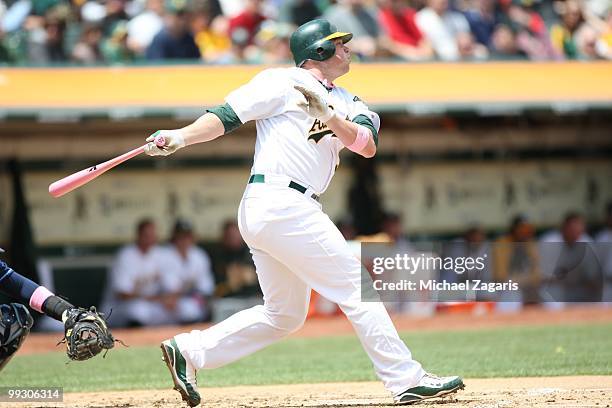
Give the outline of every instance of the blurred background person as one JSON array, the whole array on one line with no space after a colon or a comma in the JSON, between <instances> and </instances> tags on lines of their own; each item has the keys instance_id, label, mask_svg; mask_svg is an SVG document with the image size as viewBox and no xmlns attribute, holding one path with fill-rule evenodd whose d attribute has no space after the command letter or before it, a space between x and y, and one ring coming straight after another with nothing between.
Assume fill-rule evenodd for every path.
<instances>
[{"instance_id":1,"label":"blurred background person","mask_svg":"<svg viewBox=\"0 0 612 408\"><path fill-rule=\"evenodd\" d=\"M282 2L278 17L279 21L292 24L297 27L307 22L320 17L329 5L329 1L325 0L287 0Z\"/></svg>"},{"instance_id":2,"label":"blurred background person","mask_svg":"<svg viewBox=\"0 0 612 408\"><path fill-rule=\"evenodd\" d=\"M597 50L599 55L603 58L610 60L612 60L612 6L610 6L607 11L605 19L605 24L601 24L601 28L597 42Z\"/></svg>"},{"instance_id":3,"label":"blurred background person","mask_svg":"<svg viewBox=\"0 0 612 408\"><path fill-rule=\"evenodd\" d=\"M246 307L251 307L258 304L262 304L262 296L251 255L248 247L243 240L235 220L231 219L224 222L222 228L222 235L220 241L220 245L210 250L216 282L215 294L216 298L213 306L212 321L220 321Z\"/></svg>"},{"instance_id":4,"label":"blurred background person","mask_svg":"<svg viewBox=\"0 0 612 408\"><path fill-rule=\"evenodd\" d=\"M578 39L586 42L589 40L591 35L595 37L595 49L596 57L609 60L612 59L612 5L609 4L607 9L600 15L590 11L587 3L587 8L583 9L582 12L587 24L585 24L590 30L582 37L587 37L586 39L580 38Z\"/></svg>"},{"instance_id":5,"label":"blurred background person","mask_svg":"<svg viewBox=\"0 0 612 408\"><path fill-rule=\"evenodd\" d=\"M28 51L28 62L35 64L47 64L67 62L68 59L65 50L65 43L64 39L66 28L66 21L69 10L64 7L60 7L49 11L46 16L30 16L27 20L27 30L29 34L27 46Z\"/></svg>"},{"instance_id":6,"label":"blurred background person","mask_svg":"<svg viewBox=\"0 0 612 408\"><path fill-rule=\"evenodd\" d=\"M128 47L128 32L126 22L118 22L115 26L110 36L103 41L101 51L105 62L113 64L120 63L126 63L133 62L136 58L136 56L132 50Z\"/></svg>"},{"instance_id":7,"label":"blurred background person","mask_svg":"<svg viewBox=\"0 0 612 408\"><path fill-rule=\"evenodd\" d=\"M511 27L505 24L500 24L493 33L490 46L490 55L491 59L527 59L527 55L519 49L516 38L516 34Z\"/></svg>"},{"instance_id":8,"label":"blurred background person","mask_svg":"<svg viewBox=\"0 0 612 408\"><path fill-rule=\"evenodd\" d=\"M416 21L417 25L431 44L438 58L442 60L451 61L458 60L464 58L486 58L487 54L487 50L483 45L476 43L470 31L470 27L468 21L461 13L450 10L448 0L427 0L427 6L418 12L416 16Z\"/></svg>"},{"instance_id":9,"label":"blurred background person","mask_svg":"<svg viewBox=\"0 0 612 408\"><path fill-rule=\"evenodd\" d=\"M601 266L594 247L592 238L587 234L583 216L576 212L568 212L564 218L559 231L552 231L541 237L540 244L543 276L551 283L544 288L547 300L566 302L596 302L602 300L603 288L603 278Z\"/></svg>"},{"instance_id":10,"label":"blurred background person","mask_svg":"<svg viewBox=\"0 0 612 408\"><path fill-rule=\"evenodd\" d=\"M245 41L247 45L251 45L254 43L255 37L261 25L266 19L262 11L263 0L246 0L243 8L241 12L229 20L229 34L232 38L237 31L241 31L247 37L242 41Z\"/></svg>"},{"instance_id":11,"label":"blurred background person","mask_svg":"<svg viewBox=\"0 0 612 408\"><path fill-rule=\"evenodd\" d=\"M293 59L289 45L289 38L291 34L296 28L291 25L268 20L263 23L255 38L255 44L258 46L252 48L253 51L247 57L248 63L269 64L290 64Z\"/></svg>"},{"instance_id":12,"label":"blurred background person","mask_svg":"<svg viewBox=\"0 0 612 408\"><path fill-rule=\"evenodd\" d=\"M164 0L147 0L146 5L146 9L131 19L127 24L127 42L130 49L137 55L144 55L145 51L149 46L155 36L160 32L164 25L163 19L164 7Z\"/></svg>"},{"instance_id":13,"label":"blurred background person","mask_svg":"<svg viewBox=\"0 0 612 408\"><path fill-rule=\"evenodd\" d=\"M434 57L433 49L428 41L423 35L415 22L416 10L408 6L407 0L380 0L378 16L379 24L386 35L387 45L387 49L394 55L407 60L417 60L430 59Z\"/></svg>"},{"instance_id":14,"label":"blurred background person","mask_svg":"<svg viewBox=\"0 0 612 408\"><path fill-rule=\"evenodd\" d=\"M154 37L145 54L148 60L191 59L200 59L200 52L190 31L189 20L190 16L188 8L188 4L186 0L169 0L166 4L166 13L164 19L164 26Z\"/></svg>"},{"instance_id":15,"label":"blurred background person","mask_svg":"<svg viewBox=\"0 0 612 408\"><path fill-rule=\"evenodd\" d=\"M214 16L209 2L199 2L194 5L191 26L195 41L199 49L203 59L208 63L226 63L231 60L231 51L232 45L231 40L228 34L229 28L229 21L225 16L221 15Z\"/></svg>"},{"instance_id":16,"label":"blurred background person","mask_svg":"<svg viewBox=\"0 0 612 408\"><path fill-rule=\"evenodd\" d=\"M594 241L587 233L584 219L582 215L573 211L569 211L564 217L559 229L549 231L542 235L539 242L564 242L571 245L577 242L589 243Z\"/></svg>"},{"instance_id":17,"label":"blurred background person","mask_svg":"<svg viewBox=\"0 0 612 408\"><path fill-rule=\"evenodd\" d=\"M477 0L468 4L468 7L464 14L469 24L470 29L476 41L486 47L491 49L493 36L495 31L500 23L499 17L496 11L496 4L495 0Z\"/></svg>"},{"instance_id":18,"label":"blurred background person","mask_svg":"<svg viewBox=\"0 0 612 408\"><path fill-rule=\"evenodd\" d=\"M535 239L535 229L525 216L517 215L512 221L508 233L498 238L495 242L493 249L493 256L494 262L493 277L495 282L507 282L511 280L519 284L521 295L520 301L524 304L539 303L539 286L541 278L540 262L537 243Z\"/></svg>"},{"instance_id":19,"label":"blurred background person","mask_svg":"<svg viewBox=\"0 0 612 408\"><path fill-rule=\"evenodd\" d=\"M340 32L349 32L353 34L353 38L347 46L350 48L351 52L359 57L367 59L372 59L380 53L381 49L379 41L380 40L381 30L378 23L375 10L366 5L365 0L338 0L337 3L327 8L323 14L324 18L337 27Z\"/></svg>"},{"instance_id":20,"label":"blurred background person","mask_svg":"<svg viewBox=\"0 0 612 408\"><path fill-rule=\"evenodd\" d=\"M463 267L464 271L442 268L440 272L440 278L449 282L463 282L476 279L488 282L492 282L492 272L490 266L491 261L490 259L491 247L490 243L487 239L485 231L478 225L474 225L467 228L460 237L454 239L444 246L443 258L449 257L455 259L464 258L481 258L485 266L481 269L474 263L474 267Z\"/></svg>"},{"instance_id":21,"label":"blurred background person","mask_svg":"<svg viewBox=\"0 0 612 408\"><path fill-rule=\"evenodd\" d=\"M112 266L110 280L111 297L108 309L113 309L113 318L110 322L114 325L143 326L165 324L169 323L169 312L173 306L174 301L172 296L167 297L163 294L161 266L163 262L163 251L158 245L158 239L156 225L151 219L143 219L137 225L135 243L127 245L121 248Z\"/></svg>"},{"instance_id":22,"label":"blurred background person","mask_svg":"<svg viewBox=\"0 0 612 408\"><path fill-rule=\"evenodd\" d=\"M387 236L390 242L389 242L395 249L399 253L404 253L413 252L413 247L405 235L401 216L397 213L391 212L387 212L384 216L382 223L382 227L381 232Z\"/></svg>"},{"instance_id":23,"label":"blurred background person","mask_svg":"<svg viewBox=\"0 0 612 408\"><path fill-rule=\"evenodd\" d=\"M223 223L220 245L212 254L213 267L215 275L216 286L215 295L219 297L243 297L260 296L261 292L260 290L250 252L248 248L242 239L237 223L233 220L228 220Z\"/></svg>"},{"instance_id":24,"label":"blurred background person","mask_svg":"<svg viewBox=\"0 0 612 408\"><path fill-rule=\"evenodd\" d=\"M103 63L103 57L100 48L101 41L103 34L100 26L93 24L87 24L83 26L81 36L79 40L74 47L72 51L72 60L75 62L89 65Z\"/></svg>"},{"instance_id":25,"label":"blurred background person","mask_svg":"<svg viewBox=\"0 0 612 408\"><path fill-rule=\"evenodd\" d=\"M121 22L129 20L129 17L125 9L128 2L127 0L107 0L104 2L105 8L105 15L101 22L101 26L104 36L106 37L111 35L116 25Z\"/></svg>"},{"instance_id":26,"label":"blurred background person","mask_svg":"<svg viewBox=\"0 0 612 408\"><path fill-rule=\"evenodd\" d=\"M578 53L578 59L589 60L603 58L600 54L597 47L598 35L595 29L587 24L583 24L576 34L576 42Z\"/></svg>"},{"instance_id":27,"label":"blurred background person","mask_svg":"<svg viewBox=\"0 0 612 408\"><path fill-rule=\"evenodd\" d=\"M519 50L527 55L531 60L555 60L561 58L561 55L556 51L551 42L548 28L544 19L540 13L534 7L535 3L527 0L501 0L499 4L504 17L505 22L516 34L516 40Z\"/></svg>"},{"instance_id":28,"label":"blurred background person","mask_svg":"<svg viewBox=\"0 0 612 408\"><path fill-rule=\"evenodd\" d=\"M577 41L578 32L584 27L584 20L580 3L575 0L567 0L562 2L559 1L555 2L555 8L560 17L560 21L551 26L550 33L552 43L559 55L563 55L567 59L576 59L580 57Z\"/></svg>"},{"instance_id":29,"label":"blurred background person","mask_svg":"<svg viewBox=\"0 0 612 408\"><path fill-rule=\"evenodd\" d=\"M178 220L175 224L169 244L163 250L162 284L166 299L166 309L172 316L168 319L180 324L200 322L210 317L210 298L214 291L215 284L209 256L205 251L197 246L193 228L191 224L184 220Z\"/></svg>"},{"instance_id":30,"label":"blurred background person","mask_svg":"<svg viewBox=\"0 0 612 408\"><path fill-rule=\"evenodd\" d=\"M604 227L596 236L595 241L603 271L604 279L604 298L608 301L612 301L612 201L607 204L604 218L605 222Z\"/></svg>"},{"instance_id":31,"label":"blurred background person","mask_svg":"<svg viewBox=\"0 0 612 408\"><path fill-rule=\"evenodd\" d=\"M4 34L1 30L0 33L0 64L4 64L11 63L13 62L14 58L6 45L5 45L4 41L5 39Z\"/></svg>"},{"instance_id":32,"label":"blurred background person","mask_svg":"<svg viewBox=\"0 0 612 408\"><path fill-rule=\"evenodd\" d=\"M12 58L4 42L5 38L4 33L2 29L2 25L0 23L0 63L4 63L11 62ZM3 17L6 12L7 8L5 2L2 0L0 0L0 22L3 22Z\"/></svg>"},{"instance_id":33,"label":"blurred background person","mask_svg":"<svg viewBox=\"0 0 612 408\"><path fill-rule=\"evenodd\" d=\"M241 64L248 63L248 57L252 54L254 46L249 44L249 35L246 29L242 28L238 28L232 31L230 38L231 47L229 56L221 61L222 63L229 64Z\"/></svg>"}]
</instances>

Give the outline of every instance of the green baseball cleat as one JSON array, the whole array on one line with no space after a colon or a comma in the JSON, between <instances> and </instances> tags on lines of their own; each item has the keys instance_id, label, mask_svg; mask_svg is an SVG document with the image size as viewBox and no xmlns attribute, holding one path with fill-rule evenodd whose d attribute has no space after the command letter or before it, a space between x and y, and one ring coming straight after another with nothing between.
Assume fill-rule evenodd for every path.
<instances>
[{"instance_id":1,"label":"green baseball cleat","mask_svg":"<svg viewBox=\"0 0 612 408\"><path fill-rule=\"evenodd\" d=\"M196 371L185 359L180 352L174 338L161 342L162 358L168 368L172 376L174 384L174 389L178 391L190 407L194 407L200 404L201 398L197 390L197 386Z\"/></svg>"},{"instance_id":2,"label":"green baseball cleat","mask_svg":"<svg viewBox=\"0 0 612 408\"><path fill-rule=\"evenodd\" d=\"M406 405L413 404L426 399L445 396L464 388L464 384L461 378L457 376L445 377L438 377L432 374L426 373L416 386L410 388L402 392L394 397L395 403L399 405Z\"/></svg>"}]
</instances>

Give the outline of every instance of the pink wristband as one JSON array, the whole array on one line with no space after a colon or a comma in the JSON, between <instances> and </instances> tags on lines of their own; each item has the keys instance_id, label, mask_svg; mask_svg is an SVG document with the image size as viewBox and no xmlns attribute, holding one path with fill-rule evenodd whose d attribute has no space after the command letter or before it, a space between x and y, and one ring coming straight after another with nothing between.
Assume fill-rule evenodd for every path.
<instances>
[{"instance_id":1,"label":"pink wristband","mask_svg":"<svg viewBox=\"0 0 612 408\"><path fill-rule=\"evenodd\" d=\"M357 129L358 128L356 137L353 143L349 146L347 146L348 149L356 153L358 153L366 147L368 142L371 135L371 131L365 127L361 125L357 125Z\"/></svg>"},{"instance_id":2,"label":"pink wristband","mask_svg":"<svg viewBox=\"0 0 612 408\"><path fill-rule=\"evenodd\" d=\"M42 307L45 300L54 295L53 293L43 286L39 286L34 292L31 297L29 303L31 308L39 312L43 312Z\"/></svg>"}]
</instances>

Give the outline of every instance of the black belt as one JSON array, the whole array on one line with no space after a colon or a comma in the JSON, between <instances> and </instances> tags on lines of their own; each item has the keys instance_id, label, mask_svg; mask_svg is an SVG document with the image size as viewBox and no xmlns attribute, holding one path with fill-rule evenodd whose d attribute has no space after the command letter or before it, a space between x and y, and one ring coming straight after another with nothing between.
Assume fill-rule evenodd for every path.
<instances>
[{"instance_id":1,"label":"black belt","mask_svg":"<svg viewBox=\"0 0 612 408\"><path fill-rule=\"evenodd\" d=\"M248 180L248 184L257 183L265 183L265 175L261 174L252 174ZM306 194L308 188L303 186L300 184L293 181L289 181L288 187L298 191L303 194ZM309 196L316 201L319 202L319 196L313 193Z\"/></svg>"}]
</instances>

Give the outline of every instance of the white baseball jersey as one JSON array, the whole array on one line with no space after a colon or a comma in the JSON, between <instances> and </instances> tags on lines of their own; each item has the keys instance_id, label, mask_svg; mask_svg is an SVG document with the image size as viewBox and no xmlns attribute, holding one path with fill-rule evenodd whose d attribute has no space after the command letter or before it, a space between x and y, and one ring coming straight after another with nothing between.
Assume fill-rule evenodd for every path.
<instances>
[{"instance_id":1,"label":"white baseball jersey","mask_svg":"<svg viewBox=\"0 0 612 408\"><path fill-rule=\"evenodd\" d=\"M189 248L187 253L187 257L183 258L174 245L169 245L163 248L163 254L164 258L161 265L163 270L162 280L164 289L170 292L182 292L194 289L205 295L211 295L214 291L214 278L212 272L210 259L207 253L203 250L195 245Z\"/></svg>"},{"instance_id":2,"label":"white baseball jersey","mask_svg":"<svg viewBox=\"0 0 612 408\"><path fill-rule=\"evenodd\" d=\"M281 185L287 177L318 194L326 190L339 162L339 152L344 146L325 125L307 115L297 104L305 98L294 86L299 85L319 95L341 116L350 120L360 115L367 116L377 130L379 126L378 116L369 110L365 104L342 88L335 87L328 89L306 70L298 68L276 68L263 71L245 85L228 95L226 101L243 123L256 120L257 138L252 174L275 175L278 183L256 183L248 187L238 209L238 225L243 238L251 250L263 296L264 303L239 312L205 330L194 330L174 337L180 352L191 369L198 370L221 367L263 348L299 329L308 316L311 288L340 307L352 324L385 387L396 396L419 383L425 374L397 333L382 302L361 302L362 267L340 232L315 200L307 194L296 194L295 190Z\"/></svg>"},{"instance_id":3,"label":"white baseball jersey","mask_svg":"<svg viewBox=\"0 0 612 408\"><path fill-rule=\"evenodd\" d=\"M142 253L136 245L132 244L122 248L117 257L113 265L112 272L112 287L115 292L124 293L134 293L140 296L151 296L158 295L161 290L161 276L160 263L163 259L163 252L160 247L156 246L152 247L146 253Z\"/></svg>"},{"instance_id":4,"label":"white baseball jersey","mask_svg":"<svg viewBox=\"0 0 612 408\"><path fill-rule=\"evenodd\" d=\"M307 70L300 68L268 68L257 75L248 83L232 92L226 97L226 101L232 108L243 124L251 120L256 120L257 136L252 174L271 174L287 176L321 194L326 190L339 163L339 152L344 146L325 124L309 116L296 104L300 101L304 101L304 96L293 87L297 84L316 93L344 118L351 120L360 115L368 116L378 131L381 122L377 114L369 110L365 103L341 87L327 88Z\"/></svg>"}]
</instances>

